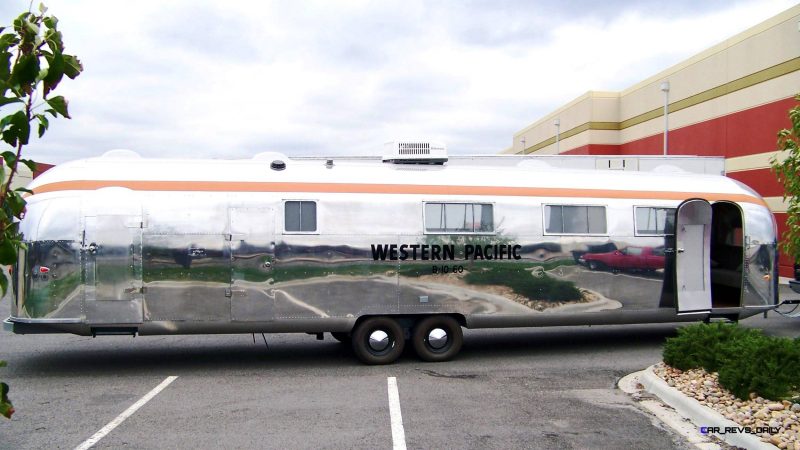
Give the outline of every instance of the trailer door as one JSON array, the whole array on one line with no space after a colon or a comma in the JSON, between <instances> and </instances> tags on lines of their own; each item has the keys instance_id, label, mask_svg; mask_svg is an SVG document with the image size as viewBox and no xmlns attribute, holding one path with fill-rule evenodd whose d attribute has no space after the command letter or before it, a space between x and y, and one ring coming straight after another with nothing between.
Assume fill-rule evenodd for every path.
<instances>
[{"instance_id":1,"label":"trailer door","mask_svg":"<svg viewBox=\"0 0 800 450\"><path fill-rule=\"evenodd\" d=\"M711 312L710 257L710 237L712 214L711 205L707 201L699 199L692 199L684 202L678 207L676 218L676 268L677 310L678 314L698 314Z\"/></svg>"},{"instance_id":2,"label":"trailer door","mask_svg":"<svg viewBox=\"0 0 800 450\"><path fill-rule=\"evenodd\" d=\"M229 209L230 227L232 276L229 294L231 298L231 321L271 321L274 317L274 294L271 289L272 269L275 253L275 217L273 208L249 208L238 207Z\"/></svg>"},{"instance_id":3,"label":"trailer door","mask_svg":"<svg viewBox=\"0 0 800 450\"><path fill-rule=\"evenodd\" d=\"M86 288L85 293L85 315L87 323L102 324L120 324L141 323L143 318L142 299L141 246L141 215L98 215L85 217L85 230L83 248L85 263Z\"/></svg>"}]
</instances>

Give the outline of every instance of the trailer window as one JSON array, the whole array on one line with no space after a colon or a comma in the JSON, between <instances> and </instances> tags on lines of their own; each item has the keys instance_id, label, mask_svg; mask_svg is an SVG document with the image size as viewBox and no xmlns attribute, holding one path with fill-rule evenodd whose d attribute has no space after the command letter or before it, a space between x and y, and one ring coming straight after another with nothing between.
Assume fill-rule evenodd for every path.
<instances>
[{"instance_id":1,"label":"trailer window","mask_svg":"<svg viewBox=\"0 0 800 450\"><path fill-rule=\"evenodd\" d=\"M545 205L545 228L547 233L556 234L606 234L606 210L604 206L582 206L560 205Z\"/></svg>"},{"instance_id":2,"label":"trailer window","mask_svg":"<svg viewBox=\"0 0 800 450\"><path fill-rule=\"evenodd\" d=\"M316 202L312 201L286 201L284 205L285 220L284 221L284 228L286 232L315 232L317 229L316 206Z\"/></svg>"},{"instance_id":3,"label":"trailer window","mask_svg":"<svg viewBox=\"0 0 800 450\"><path fill-rule=\"evenodd\" d=\"M494 232L493 219L493 205L476 203L425 203L425 231L431 233L490 233Z\"/></svg>"},{"instance_id":4,"label":"trailer window","mask_svg":"<svg viewBox=\"0 0 800 450\"><path fill-rule=\"evenodd\" d=\"M635 207L635 226L636 235L652 235L657 236L671 234L670 228L670 224L674 224L675 212L675 208L655 207Z\"/></svg>"}]
</instances>

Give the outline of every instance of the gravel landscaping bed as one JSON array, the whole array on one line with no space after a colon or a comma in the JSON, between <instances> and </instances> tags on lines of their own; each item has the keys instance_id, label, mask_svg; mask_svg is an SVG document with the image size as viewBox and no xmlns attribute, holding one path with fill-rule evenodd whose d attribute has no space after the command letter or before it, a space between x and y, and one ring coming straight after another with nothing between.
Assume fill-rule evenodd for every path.
<instances>
[{"instance_id":1,"label":"gravel landscaping bed","mask_svg":"<svg viewBox=\"0 0 800 450\"><path fill-rule=\"evenodd\" d=\"M787 401L780 402L764 399L752 393L749 400L745 401L739 399L718 384L718 373L709 373L702 369L692 369L683 371L659 362L654 368L654 372L670 386L674 387L688 396L697 400L704 405L715 410L728 419L744 427L757 428L770 428L777 433L764 432L759 434L762 441L770 443L782 449L800 450L800 404Z\"/></svg>"}]
</instances>

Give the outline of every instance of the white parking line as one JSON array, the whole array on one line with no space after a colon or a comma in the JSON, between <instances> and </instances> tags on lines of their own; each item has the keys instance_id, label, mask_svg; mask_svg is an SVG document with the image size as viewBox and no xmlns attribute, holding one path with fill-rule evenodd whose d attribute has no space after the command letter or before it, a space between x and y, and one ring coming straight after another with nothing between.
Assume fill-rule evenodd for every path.
<instances>
[{"instance_id":1,"label":"white parking line","mask_svg":"<svg viewBox=\"0 0 800 450\"><path fill-rule=\"evenodd\" d=\"M178 377L176 376L169 376L157 386L118 416L93 435L88 439L75 448L75 450L87 450L93 446L104 437L125 420L136 412L140 408L162 391Z\"/></svg>"},{"instance_id":2,"label":"white parking line","mask_svg":"<svg viewBox=\"0 0 800 450\"><path fill-rule=\"evenodd\" d=\"M392 433L393 449L396 450L406 450L406 446L404 430L402 419L397 381L395 377L388 377L388 394L389 402Z\"/></svg>"}]
</instances>

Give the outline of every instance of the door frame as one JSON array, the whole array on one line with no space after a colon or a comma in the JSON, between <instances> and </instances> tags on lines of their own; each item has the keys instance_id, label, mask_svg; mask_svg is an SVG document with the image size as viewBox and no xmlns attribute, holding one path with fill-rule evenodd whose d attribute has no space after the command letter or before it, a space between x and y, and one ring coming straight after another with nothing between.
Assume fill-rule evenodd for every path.
<instances>
[{"instance_id":1,"label":"door frame","mask_svg":"<svg viewBox=\"0 0 800 450\"><path fill-rule=\"evenodd\" d=\"M87 323L108 324L141 324L143 320L143 304L141 258L142 218L141 214L96 214L83 216L83 242L82 249L85 274L84 279L84 315ZM126 286L121 293L124 298L97 298L97 258L104 250L105 242L100 239L103 233L111 230L103 228L114 222L119 226L114 228L117 233L127 233L127 239L123 239L128 245L127 261L130 271Z\"/></svg>"},{"instance_id":2,"label":"door frame","mask_svg":"<svg viewBox=\"0 0 800 450\"><path fill-rule=\"evenodd\" d=\"M675 228L675 283L676 311L677 315L694 314L706 314L711 312L712 306L710 270L710 241L712 214L711 204L704 199L695 198L686 200L679 205L676 211ZM698 241L703 242L698 245Z\"/></svg>"}]
</instances>

